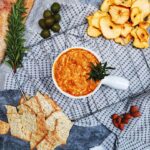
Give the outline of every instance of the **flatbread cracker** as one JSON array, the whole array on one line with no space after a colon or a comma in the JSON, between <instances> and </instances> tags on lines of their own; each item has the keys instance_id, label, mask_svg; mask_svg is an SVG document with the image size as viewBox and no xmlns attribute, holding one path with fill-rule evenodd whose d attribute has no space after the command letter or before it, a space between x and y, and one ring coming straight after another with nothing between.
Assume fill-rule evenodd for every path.
<instances>
[{"instance_id":1,"label":"flatbread cracker","mask_svg":"<svg viewBox=\"0 0 150 150\"><path fill-rule=\"evenodd\" d=\"M57 136L61 142L62 144L66 144L67 140L69 136L70 131L73 125L69 119L67 118L68 119L64 118L61 118L57 120L57 124L56 129L55 131Z\"/></svg>"},{"instance_id":2,"label":"flatbread cracker","mask_svg":"<svg viewBox=\"0 0 150 150\"><path fill-rule=\"evenodd\" d=\"M16 107L9 105L5 105L6 111L7 109L7 114L17 114L17 110Z\"/></svg>"},{"instance_id":3,"label":"flatbread cracker","mask_svg":"<svg viewBox=\"0 0 150 150\"><path fill-rule=\"evenodd\" d=\"M24 105L28 106L31 110L33 110L35 114L41 113L42 111L40 104L39 104L37 99L33 97L32 98L24 103Z\"/></svg>"},{"instance_id":4,"label":"flatbread cracker","mask_svg":"<svg viewBox=\"0 0 150 150\"><path fill-rule=\"evenodd\" d=\"M32 132L30 143L30 148L32 149L36 147L46 135L48 132L46 128L45 119L45 117L43 113L38 113L37 116L37 129L33 134Z\"/></svg>"},{"instance_id":5,"label":"flatbread cracker","mask_svg":"<svg viewBox=\"0 0 150 150\"><path fill-rule=\"evenodd\" d=\"M30 112L34 114L36 114L30 109L31 108L23 104L22 104L18 106L17 105L18 113L21 114L22 114L26 112Z\"/></svg>"},{"instance_id":6,"label":"flatbread cracker","mask_svg":"<svg viewBox=\"0 0 150 150\"><path fill-rule=\"evenodd\" d=\"M5 122L0 120L0 134L7 134L9 130L9 124Z\"/></svg>"},{"instance_id":7,"label":"flatbread cracker","mask_svg":"<svg viewBox=\"0 0 150 150\"><path fill-rule=\"evenodd\" d=\"M54 150L57 146L61 145L61 144L57 138L56 138L54 133L53 132L49 132L47 136L46 134L46 137L38 144L36 148L38 149L36 150Z\"/></svg>"},{"instance_id":8,"label":"flatbread cracker","mask_svg":"<svg viewBox=\"0 0 150 150\"><path fill-rule=\"evenodd\" d=\"M21 119L22 125L24 130L27 130L31 132L36 132L37 128L36 115L32 113L28 112L26 112L21 115Z\"/></svg>"},{"instance_id":9,"label":"flatbread cracker","mask_svg":"<svg viewBox=\"0 0 150 150\"><path fill-rule=\"evenodd\" d=\"M45 117L47 117L54 111L56 110L51 106L51 102L50 104L41 93L37 92L36 96L35 97L38 101L41 107L43 114L44 112Z\"/></svg>"},{"instance_id":10,"label":"flatbread cracker","mask_svg":"<svg viewBox=\"0 0 150 150\"><path fill-rule=\"evenodd\" d=\"M36 116L27 106L24 106L23 104L19 106L19 112L21 113L17 113L17 110L16 113L8 113L7 115L8 121L10 125L10 129L11 135L24 140L26 141L30 141L31 137L31 133L35 131L36 131L37 127ZM12 112L10 108L12 107L8 107L7 106L8 112ZM14 106L13 110L15 108Z\"/></svg>"},{"instance_id":11,"label":"flatbread cracker","mask_svg":"<svg viewBox=\"0 0 150 150\"><path fill-rule=\"evenodd\" d=\"M59 111L56 112L55 112L50 116L48 116L50 117L46 119L46 126L49 131L55 131L55 132L57 136L61 142L62 144L66 144L68 136L69 136L70 129L72 128L73 124L69 119L63 112Z\"/></svg>"},{"instance_id":12,"label":"flatbread cracker","mask_svg":"<svg viewBox=\"0 0 150 150\"><path fill-rule=\"evenodd\" d=\"M8 121L10 126L10 131L12 136L19 138L26 141L30 141L31 133L28 131L23 129L23 124L22 126L21 118L19 114L7 114Z\"/></svg>"},{"instance_id":13,"label":"flatbread cracker","mask_svg":"<svg viewBox=\"0 0 150 150\"><path fill-rule=\"evenodd\" d=\"M61 109L54 100L47 95L44 95L45 98L48 103L51 104L51 105L55 110L56 111L62 110Z\"/></svg>"},{"instance_id":14,"label":"flatbread cracker","mask_svg":"<svg viewBox=\"0 0 150 150\"><path fill-rule=\"evenodd\" d=\"M26 102L27 101L23 98L25 97L21 97L21 99L20 99L18 104L20 105Z\"/></svg>"}]
</instances>

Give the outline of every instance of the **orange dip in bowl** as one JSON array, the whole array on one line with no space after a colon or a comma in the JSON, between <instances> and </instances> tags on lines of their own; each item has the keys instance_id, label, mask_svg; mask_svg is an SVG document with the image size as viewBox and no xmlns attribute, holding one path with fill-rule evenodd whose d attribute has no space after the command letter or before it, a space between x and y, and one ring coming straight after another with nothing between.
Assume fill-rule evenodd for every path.
<instances>
[{"instance_id":1,"label":"orange dip in bowl","mask_svg":"<svg viewBox=\"0 0 150 150\"><path fill-rule=\"evenodd\" d=\"M91 71L90 65L90 61L91 62L95 64L99 62L95 55L94 55L89 51L79 48L73 48L60 55L54 64L53 70L54 72L54 77L59 87L62 90L67 93L74 96L83 96L88 94L94 91L98 85L100 81L96 81L96 82L92 80L88 80L90 71Z\"/></svg>"}]
</instances>

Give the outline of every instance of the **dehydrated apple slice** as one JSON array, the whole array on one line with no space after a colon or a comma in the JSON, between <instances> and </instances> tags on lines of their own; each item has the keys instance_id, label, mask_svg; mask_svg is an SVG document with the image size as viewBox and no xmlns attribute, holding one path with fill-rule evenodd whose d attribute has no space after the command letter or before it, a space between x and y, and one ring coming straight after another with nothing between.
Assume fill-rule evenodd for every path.
<instances>
[{"instance_id":1,"label":"dehydrated apple slice","mask_svg":"<svg viewBox=\"0 0 150 150\"><path fill-rule=\"evenodd\" d=\"M101 10L104 12L108 12L109 10L110 5L114 4L113 3L113 0L104 0L104 1L101 6L100 9Z\"/></svg>"},{"instance_id":2,"label":"dehydrated apple slice","mask_svg":"<svg viewBox=\"0 0 150 150\"><path fill-rule=\"evenodd\" d=\"M100 28L99 24L99 20L101 20L97 17L94 17L94 15L91 21L92 26L99 29Z\"/></svg>"},{"instance_id":3,"label":"dehydrated apple slice","mask_svg":"<svg viewBox=\"0 0 150 150\"><path fill-rule=\"evenodd\" d=\"M114 0L114 4L123 6L127 7L131 7L132 3L132 0Z\"/></svg>"},{"instance_id":4,"label":"dehydrated apple slice","mask_svg":"<svg viewBox=\"0 0 150 150\"><path fill-rule=\"evenodd\" d=\"M93 16L90 16L86 17L86 18L88 22L88 25L91 26L92 26L92 20Z\"/></svg>"},{"instance_id":5,"label":"dehydrated apple slice","mask_svg":"<svg viewBox=\"0 0 150 150\"><path fill-rule=\"evenodd\" d=\"M131 0L132 5L136 0Z\"/></svg>"},{"instance_id":6,"label":"dehydrated apple slice","mask_svg":"<svg viewBox=\"0 0 150 150\"><path fill-rule=\"evenodd\" d=\"M108 16L108 14L109 13L105 12L99 10L95 12L93 16L99 18L101 18L105 16Z\"/></svg>"},{"instance_id":7,"label":"dehydrated apple slice","mask_svg":"<svg viewBox=\"0 0 150 150\"><path fill-rule=\"evenodd\" d=\"M105 12L100 11L96 11L93 16L91 22L92 26L96 28L100 29L100 27L99 22L102 17L107 16L109 15Z\"/></svg>"},{"instance_id":8,"label":"dehydrated apple slice","mask_svg":"<svg viewBox=\"0 0 150 150\"><path fill-rule=\"evenodd\" d=\"M147 17L146 21L150 24L150 13Z\"/></svg>"},{"instance_id":9,"label":"dehydrated apple slice","mask_svg":"<svg viewBox=\"0 0 150 150\"><path fill-rule=\"evenodd\" d=\"M87 30L87 34L92 37L97 37L101 35L101 31L99 29L92 27L94 26L89 26Z\"/></svg>"},{"instance_id":10,"label":"dehydrated apple slice","mask_svg":"<svg viewBox=\"0 0 150 150\"><path fill-rule=\"evenodd\" d=\"M133 29L132 28L131 34L134 38L134 39L138 38L136 31L137 33L137 27Z\"/></svg>"},{"instance_id":11,"label":"dehydrated apple slice","mask_svg":"<svg viewBox=\"0 0 150 150\"><path fill-rule=\"evenodd\" d=\"M134 47L139 48L148 48L149 47L149 43L147 42L142 42L137 38L135 38L133 44Z\"/></svg>"},{"instance_id":12,"label":"dehydrated apple slice","mask_svg":"<svg viewBox=\"0 0 150 150\"><path fill-rule=\"evenodd\" d=\"M135 7L139 8L142 13L142 19L143 19L147 16L149 15L150 11L150 4L149 0L137 0L132 4L132 8L136 8Z\"/></svg>"},{"instance_id":13,"label":"dehydrated apple slice","mask_svg":"<svg viewBox=\"0 0 150 150\"><path fill-rule=\"evenodd\" d=\"M121 35L125 37L130 33L132 29L132 25L129 23L125 23L123 26L122 24Z\"/></svg>"},{"instance_id":14,"label":"dehydrated apple slice","mask_svg":"<svg viewBox=\"0 0 150 150\"><path fill-rule=\"evenodd\" d=\"M131 10L131 20L133 24L133 26L137 25L138 24L142 21L142 15L140 9L137 7L133 8Z\"/></svg>"},{"instance_id":15,"label":"dehydrated apple slice","mask_svg":"<svg viewBox=\"0 0 150 150\"><path fill-rule=\"evenodd\" d=\"M147 42L149 37L148 33L145 29L138 27L136 32L137 36L140 40L142 42Z\"/></svg>"},{"instance_id":16,"label":"dehydrated apple slice","mask_svg":"<svg viewBox=\"0 0 150 150\"><path fill-rule=\"evenodd\" d=\"M120 36L114 39L115 42L121 44L122 45L126 45L130 42L132 38L131 34L128 34L126 37Z\"/></svg>"},{"instance_id":17,"label":"dehydrated apple slice","mask_svg":"<svg viewBox=\"0 0 150 150\"><path fill-rule=\"evenodd\" d=\"M150 23L146 21L142 21L144 22L140 22L139 25L140 28L147 29L150 25Z\"/></svg>"},{"instance_id":18,"label":"dehydrated apple slice","mask_svg":"<svg viewBox=\"0 0 150 150\"><path fill-rule=\"evenodd\" d=\"M110 17L102 17L100 20L100 27L104 37L108 39L111 39L119 37L121 33L121 26L119 25L114 24L110 19Z\"/></svg>"},{"instance_id":19,"label":"dehydrated apple slice","mask_svg":"<svg viewBox=\"0 0 150 150\"><path fill-rule=\"evenodd\" d=\"M112 18L112 21L118 24L123 24L128 21L130 14L129 9L124 7L113 5L111 6L110 7L109 12Z\"/></svg>"}]
</instances>

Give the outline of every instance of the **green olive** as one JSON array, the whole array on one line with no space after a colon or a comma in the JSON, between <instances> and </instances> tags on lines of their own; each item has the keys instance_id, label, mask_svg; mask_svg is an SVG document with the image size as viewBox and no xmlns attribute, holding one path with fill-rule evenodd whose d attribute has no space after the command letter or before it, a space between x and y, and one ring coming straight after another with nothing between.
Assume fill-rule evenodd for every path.
<instances>
[{"instance_id":1,"label":"green olive","mask_svg":"<svg viewBox=\"0 0 150 150\"><path fill-rule=\"evenodd\" d=\"M53 3L51 7L51 11L55 14L59 12L61 7L60 4L55 2L56 3Z\"/></svg>"},{"instance_id":2,"label":"green olive","mask_svg":"<svg viewBox=\"0 0 150 150\"><path fill-rule=\"evenodd\" d=\"M51 28L52 31L55 32L59 32L61 28L59 24L57 23L55 23Z\"/></svg>"},{"instance_id":3,"label":"green olive","mask_svg":"<svg viewBox=\"0 0 150 150\"><path fill-rule=\"evenodd\" d=\"M48 29L50 29L51 26L54 25L55 20L54 19L52 16L51 18L47 18L45 21L45 24Z\"/></svg>"},{"instance_id":4,"label":"green olive","mask_svg":"<svg viewBox=\"0 0 150 150\"><path fill-rule=\"evenodd\" d=\"M42 29L46 29L45 19L40 19L39 21L39 25Z\"/></svg>"},{"instance_id":5,"label":"green olive","mask_svg":"<svg viewBox=\"0 0 150 150\"><path fill-rule=\"evenodd\" d=\"M60 14L55 14L54 17L55 22L59 22L61 19L61 18Z\"/></svg>"},{"instance_id":6,"label":"green olive","mask_svg":"<svg viewBox=\"0 0 150 150\"><path fill-rule=\"evenodd\" d=\"M43 37L45 39L51 36L50 31L48 30L43 30L40 35L42 36L40 37Z\"/></svg>"},{"instance_id":7,"label":"green olive","mask_svg":"<svg viewBox=\"0 0 150 150\"><path fill-rule=\"evenodd\" d=\"M45 10L43 14L44 19L45 18L48 18L52 16L53 15L51 11L49 10Z\"/></svg>"}]
</instances>

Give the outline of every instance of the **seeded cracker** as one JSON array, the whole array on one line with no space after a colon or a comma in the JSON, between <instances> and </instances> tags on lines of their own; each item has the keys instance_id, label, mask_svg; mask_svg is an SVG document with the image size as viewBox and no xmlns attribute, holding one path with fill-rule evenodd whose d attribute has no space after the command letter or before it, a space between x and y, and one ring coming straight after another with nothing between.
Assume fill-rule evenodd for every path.
<instances>
[{"instance_id":1,"label":"seeded cracker","mask_svg":"<svg viewBox=\"0 0 150 150\"><path fill-rule=\"evenodd\" d=\"M37 123L37 128L36 132L32 133L30 143L30 148L32 149L36 147L46 135L48 132L46 128L45 119L45 118L43 113L39 113L38 115L37 113L37 121L36 119Z\"/></svg>"},{"instance_id":2,"label":"seeded cracker","mask_svg":"<svg viewBox=\"0 0 150 150\"><path fill-rule=\"evenodd\" d=\"M41 106L41 108L45 116L46 117L47 117L54 111L55 111L53 107L51 105L45 98L43 95L38 92L35 97L38 101Z\"/></svg>"},{"instance_id":3,"label":"seeded cracker","mask_svg":"<svg viewBox=\"0 0 150 150\"><path fill-rule=\"evenodd\" d=\"M57 146L61 145L61 144L57 138L56 139L55 133L51 132L49 132L47 136L46 134L46 137L41 141L42 142L37 145L37 150L54 150Z\"/></svg>"}]
</instances>

